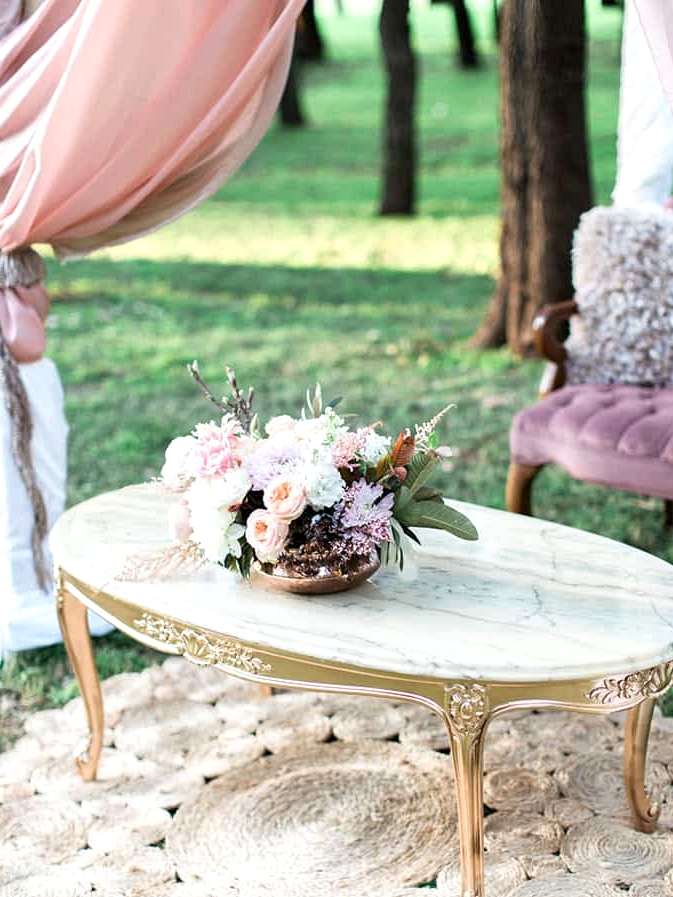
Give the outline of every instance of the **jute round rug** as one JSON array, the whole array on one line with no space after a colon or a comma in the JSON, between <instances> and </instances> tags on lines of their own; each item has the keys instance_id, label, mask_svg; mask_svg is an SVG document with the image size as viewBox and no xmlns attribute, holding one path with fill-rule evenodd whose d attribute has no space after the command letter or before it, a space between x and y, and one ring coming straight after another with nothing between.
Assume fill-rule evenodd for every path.
<instances>
[{"instance_id":1,"label":"jute round rug","mask_svg":"<svg viewBox=\"0 0 673 897\"><path fill-rule=\"evenodd\" d=\"M159 667L111 678L103 686L109 712L98 782L84 784L74 772L72 753L84 730L84 709L78 698L64 708L34 714L26 720L26 735L0 757L0 897L321 897L460 897L460 870L451 762L440 719L420 706L344 696L286 692L263 698L258 687L172 657ZM588 717L577 714L525 712L498 718L489 730L485 755L486 897L673 897L673 742L668 720L654 721L649 755L648 786L662 805L661 823L653 836L639 834L629 826L622 782L623 718Z\"/></svg>"},{"instance_id":2,"label":"jute round rug","mask_svg":"<svg viewBox=\"0 0 673 897\"><path fill-rule=\"evenodd\" d=\"M435 878L443 862L444 853L457 825L447 757L387 742L343 742L337 742L263 758L248 767L237 769L217 779L179 809L166 840L167 854L174 859L181 880L200 882L211 887L284 897L313 897L317 894L376 895L397 886Z\"/></svg>"}]
</instances>

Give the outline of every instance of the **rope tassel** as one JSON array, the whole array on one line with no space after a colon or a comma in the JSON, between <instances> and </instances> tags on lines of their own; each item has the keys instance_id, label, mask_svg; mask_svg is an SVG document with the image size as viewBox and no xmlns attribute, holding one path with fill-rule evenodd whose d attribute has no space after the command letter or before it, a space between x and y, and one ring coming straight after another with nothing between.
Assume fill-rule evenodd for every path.
<instances>
[{"instance_id":1,"label":"rope tassel","mask_svg":"<svg viewBox=\"0 0 673 897\"><path fill-rule=\"evenodd\" d=\"M31 446L33 423L28 397L21 378L18 361L35 360L42 354L37 345L44 340L42 323L48 310L48 299L41 284L45 271L44 264L38 253L27 247L8 253L0 253L0 315L0 387L10 421L12 454L32 507L34 520L31 538L34 567L38 586L47 592L51 578L46 566L43 546L48 527L45 503L37 481ZM18 321L8 308L8 300L17 300L26 319ZM31 302L30 292L36 295L37 301ZM10 337L13 345L8 345Z\"/></svg>"}]
</instances>

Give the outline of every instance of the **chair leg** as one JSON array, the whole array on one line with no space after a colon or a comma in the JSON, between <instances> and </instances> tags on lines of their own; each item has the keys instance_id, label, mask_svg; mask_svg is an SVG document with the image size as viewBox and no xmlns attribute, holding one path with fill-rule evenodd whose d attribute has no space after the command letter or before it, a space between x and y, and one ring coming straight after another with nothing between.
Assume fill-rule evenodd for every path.
<instances>
[{"instance_id":1,"label":"chair leg","mask_svg":"<svg viewBox=\"0 0 673 897\"><path fill-rule=\"evenodd\" d=\"M510 462L506 488L506 506L508 511L532 516L531 495L532 482L543 466L531 466Z\"/></svg>"},{"instance_id":2,"label":"chair leg","mask_svg":"<svg viewBox=\"0 0 673 897\"><path fill-rule=\"evenodd\" d=\"M673 500L669 499L664 499L664 527L669 528L673 528Z\"/></svg>"}]
</instances>

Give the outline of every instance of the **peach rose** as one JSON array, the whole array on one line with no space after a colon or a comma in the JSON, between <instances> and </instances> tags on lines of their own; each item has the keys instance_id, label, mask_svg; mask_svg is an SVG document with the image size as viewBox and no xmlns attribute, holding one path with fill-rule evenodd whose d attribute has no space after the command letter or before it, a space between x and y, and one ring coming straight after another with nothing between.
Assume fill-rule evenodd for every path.
<instances>
[{"instance_id":1,"label":"peach rose","mask_svg":"<svg viewBox=\"0 0 673 897\"><path fill-rule=\"evenodd\" d=\"M265 507L277 517L287 521L291 521L299 517L307 505L307 497L304 488L296 481L281 474L272 479L265 488L263 496Z\"/></svg>"},{"instance_id":2,"label":"peach rose","mask_svg":"<svg viewBox=\"0 0 673 897\"><path fill-rule=\"evenodd\" d=\"M180 542L185 542L189 540L192 533L192 528L190 518L190 509L186 499L181 499L180 501L172 505L168 513L168 525L170 537L175 541Z\"/></svg>"},{"instance_id":3,"label":"peach rose","mask_svg":"<svg viewBox=\"0 0 673 897\"><path fill-rule=\"evenodd\" d=\"M265 426L265 430L268 436L272 437L284 432L287 432L293 430L296 423L295 419L288 415L280 415L270 419Z\"/></svg>"},{"instance_id":4,"label":"peach rose","mask_svg":"<svg viewBox=\"0 0 673 897\"><path fill-rule=\"evenodd\" d=\"M289 531L289 526L288 522L263 509L259 509L252 512L248 518L246 528L246 539L252 548L258 560L262 563L276 563L285 545Z\"/></svg>"}]
</instances>

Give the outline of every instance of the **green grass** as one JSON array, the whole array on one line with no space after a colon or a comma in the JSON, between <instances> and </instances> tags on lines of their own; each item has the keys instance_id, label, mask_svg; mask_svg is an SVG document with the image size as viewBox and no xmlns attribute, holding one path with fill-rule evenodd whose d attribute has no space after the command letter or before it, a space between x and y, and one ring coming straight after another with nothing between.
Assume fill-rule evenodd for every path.
<instances>
[{"instance_id":1,"label":"green grass","mask_svg":"<svg viewBox=\"0 0 673 897\"><path fill-rule=\"evenodd\" d=\"M166 443L211 412L185 371L186 363L198 357L205 379L224 388L224 363L233 364L242 384L255 384L260 415L299 411L306 386L320 380L325 394L346 396L342 407L365 421L380 417L391 431L425 419L449 401L455 402L444 435L455 451L453 469L444 472L441 486L452 497L502 508L508 456L507 435L513 412L534 400L541 364L513 359L507 351L477 352L465 346L485 311L496 275L499 195L496 61L488 35L488 3L481 3L479 21L487 65L479 72L459 72L454 66L447 9L415 7L414 28L423 66L418 115L421 150L419 214L414 219L377 219L383 77L377 54L373 13L340 17L325 3L330 61L302 73L310 127L290 132L274 126L256 152L223 191L193 213L150 237L64 266L49 261L49 282L54 298L48 349L59 365L66 390L70 435L69 503L158 474ZM673 560L673 547L662 531L657 502L576 482L557 469L544 470L536 487L536 514L610 536ZM617 13L590 4L593 35L589 103L594 176L598 202L607 202L614 177L618 70ZM62 704L75 690L60 647L18 655L3 671L5 687L19 694L26 707ZM140 667L152 654L117 634L97 641L101 675Z\"/></svg>"}]
</instances>

